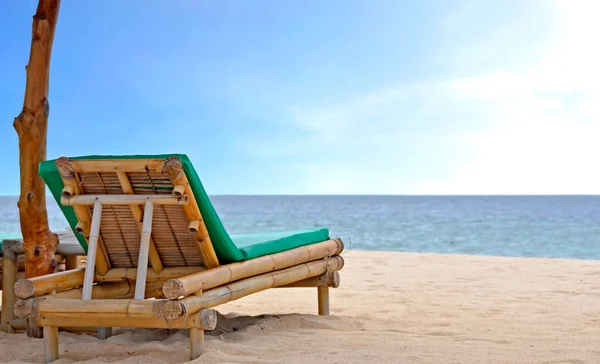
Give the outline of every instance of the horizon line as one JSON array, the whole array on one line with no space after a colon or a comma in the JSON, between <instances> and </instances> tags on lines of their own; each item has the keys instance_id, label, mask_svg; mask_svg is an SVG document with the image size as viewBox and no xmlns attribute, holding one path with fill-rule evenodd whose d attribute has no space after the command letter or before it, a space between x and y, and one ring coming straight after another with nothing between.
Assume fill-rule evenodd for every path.
<instances>
[{"instance_id":1,"label":"horizon line","mask_svg":"<svg viewBox=\"0 0 600 364\"><path fill-rule=\"evenodd\" d=\"M227 194L207 194L208 196L221 197L230 197L243 196L250 197L254 196L271 197L285 197L289 196L300 197L328 197L332 196L345 197L367 197L371 196L376 197L537 197L545 197L552 196L556 197L573 196L600 196L600 193L596 194L576 193L559 193L551 194L537 193L511 194L499 193L477 194L376 194L370 193L362 194L358 193L354 194L320 194L316 193L312 194L255 194L242 193L240 194L234 193L229 193ZM0 197L20 197L20 195L6 195L0 194ZM48 197L53 198L52 193L45 196Z\"/></svg>"}]
</instances>

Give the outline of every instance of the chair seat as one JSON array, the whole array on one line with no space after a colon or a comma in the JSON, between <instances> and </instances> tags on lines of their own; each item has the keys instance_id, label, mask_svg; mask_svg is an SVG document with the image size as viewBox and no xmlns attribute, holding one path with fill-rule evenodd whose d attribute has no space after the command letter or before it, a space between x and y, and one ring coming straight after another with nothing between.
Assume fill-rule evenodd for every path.
<instances>
[{"instance_id":1,"label":"chair seat","mask_svg":"<svg viewBox=\"0 0 600 364\"><path fill-rule=\"evenodd\" d=\"M290 231L257 233L247 234L230 234L231 239L244 256L245 259L251 259L292 249L324 241L329 239L329 230L326 228L320 228L318 229L311 229Z\"/></svg>"}]
</instances>

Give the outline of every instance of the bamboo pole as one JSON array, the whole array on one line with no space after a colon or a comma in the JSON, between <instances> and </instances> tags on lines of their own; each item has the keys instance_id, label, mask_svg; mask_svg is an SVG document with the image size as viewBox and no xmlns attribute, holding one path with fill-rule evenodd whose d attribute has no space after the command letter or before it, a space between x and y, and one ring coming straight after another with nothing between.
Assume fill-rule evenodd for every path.
<instances>
[{"instance_id":1,"label":"bamboo pole","mask_svg":"<svg viewBox=\"0 0 600 364\"><path fill-rule=\"evenodd\" d=\"M149 256L149 260L154 272L159 273L163 270L163 265L152 237L150 237ZM134 191L126 172L121 171L117 171L116 173L124 193L129 194L134 194ZM141 234L142 232L142 211L139 205L130 205L130 209L133 217L136 223ZM177 196L181 198L181 195Z\"/></svg>"},{"instance_id":2,"label":"bamboo pole","mask_svg":"<svg viewBox=\"0 0 600 364\"><path fill-rule=\"evenodd\" d=\"M2 260L3 265L2 276L2 286L5 287L2 292L2 313L0 316L0 330L9 333L14 333L14 330L9 323L14 319L14 314L12 308L16 299L15 294L12 288L15 283L18 273L17 256L8 252L7 246L2 245L4 250Z\"/></svg>"},{"instance_id":3,"label":"bamboo pole","mask_svg":"<svg viewBox=\"0 0 600 364\"><path fill-rule=\"evenodd\" d=\"M62 331L76 333L81 333L96 332L97 329L92 327L59 327L59 331ZM26 330L26 326L25 319L21 318L19 318L12 320L10 324L15 331L21 331Z\"/></svg>"},{"instance_id":4,"label":"bamboo pole","mask_svg":"<svg viewBox=\"0 0 600 364\"><path fill-rule=\"evenodd\" d=\"M108 299L119 298L123 299L128 298L133 298L135 286L132 281L122 281L118 282L108 282L95 284L92 289L92 299ZM156 298L162 296L162 289L163 281L147 283L145 289L145 298ZM82 288L80 287L55 293L54 298L77 299L81 299L82 295Z\"/></svg>"},{"instance_id":5,"label":"bamboo pole","mask_svg":"<svg viewBox=\"0 0 600 364\"><path fill-rule=\"evenodd\" d=\"M87 300L91 299L93 279L94 279L96 255L97 251L102 211L102 206L100 202L96 201L94 205L91 228L90 229L89 244L88 248L87 261L84 276L82 299Z\"/></svg>"},{"instance_id":6,"label":"bamboo pole","mask_svg":"<svg viewBox=\"0 0 600 364\"><path fill-rule=\"evenodd\" d=\"M148 261L149 247L152 228L153 208L153 203L151 200L147 200L145 205L143 223L140 246L138 260L136 283L134 298L138 300L144 299Z\"/></svg>"},{"instance_id":7,"label":"bamboo pole","mask_svg":"<svg viewBox=\"0 0 600 364\"><path fill-rule=\"evenodd\" d=\"M194 360L202 355L205 349L204 331L198 328L190 328L190 360Z\"/></svg>"},{"instance_id":8,"label":"bamboo pole","mask_svg":"<svg viewBox=\"0 0 600 364\"><path fill-rule=\"evenodd\" d=\"M340 284L340 275L338 271L331 271L322 275L295 282L290 284L279 287L280 288L297 288L320 287L325 287L338 288Z\"/></svg>"},{"instance_id":9,"label":"bamboo pole","mask_svg":"<svg viewBox=\"0 0 600 364\"><path fill-rule=\"evenodd\" d=\"M316 289L318 289L318 314L327 316L330 314L329 295L329 287L325 286L320 286Z\"/></svg>"},{"instance_id":10,"label":"bamboo pole","mask_svg":"<svg viewBox=\"0 0 600 364\"><path fill-rule=\"evenodd\" d=\"M151 201L157 205L187 205L189 202L189 198L186 194L180 197L160 195L80 195L68 197L61 197L61 204L66 206L83 205L94 205L97 201L104 205L129 205L136 204L140 205L145 203L147 201Z\"/></svg>"},{"instance_id":11,"label":"bamboo pole","mask_svg":"<svg viewBox=\"0 0 600 364\"><path fill-rule=\"evenodd\" d=\"M59 354L58 350L59 346L58 341L58 327L54 326L43 326L44 348L44 363L50 363L59 359Z\"/></svg>"},{"instance_id":12,"label":"bamboo pole","mask_svg":"<svg viewBox=\"0 0 600 364\"><path fill-rule=\"evenodd\" d=\"M76 195L80 193L79 185L80 181L69 159L65 157L61 157L56 160L56 166L65 187L63 189L61 198L70 198L74 194ZM75 230L79 233L85 236L88 243L88 251L89 249L89 238L91 227L90 222L92 218L90 206L74 205L73 209L78 220L78 223ZM110 268L107 255L101 237L99 237L98 245L101 247L101 254L96 254L95 261L96 272L101 275L105 274Z\"/></svg>"},{"instance_id":13,"label":"bamboo pole","mask_svg":"<svg viewBox=\"0 0 600 364\"><path fill-rule=\"evenodd\" d=\"M202 266L184 266L180 267L165 267L162 272L156 273L152 271L148 271L146 277L146 281L149 282L165 281L169 279L185 276L206 270L206 267ZM95 279L96 282L111 282L125 280L136 280L137 276L137 268L113 268L103 275L96 274Z\"/></svg>"},{"instance_id":14,"label":"bamboo pole","mask_svg":"<svg viewBox=\"0 0 600 364\"><path fill-rule=\"evenodd\" d=\"M227 283L259 274L289 267L309 261L340 254L343 249L343 242L339 239L332 239L326 241L301 247L278 253L261 257L246 261L229 264L190 275L168 280L163 287L164 296L170 299L175 299L182 296L186 296L201 290L207 290Z\"/></svg>"},{"instance_id":15,"label":"bamboo pole","mask_svg":"<svg viewBox=\"0 0 600 364\"><path fill-rule=\"evenodd\" d=\"M77 268L79 269L70 270L30 279L19 279L14 285L14 293L18 298L25 299L35 296L40 296L55 291L61 291L83 285L85 273L85 268Z\"/></svg>"},{"instance_id":16,"label":"bamboo pole","mask_svg":"<svg viewBox=\"0 0 600 364\"><path fill-rule=\"evenodd\" d=\"M35 277L51 273L54 269L52 262L59 238L49 228L44 180L38 175L39 163L46 160L47 132L47 127L50 108L48 99L49 93L49 82L52 47L60 6L60 0L39 0L35 15L33 16L32 33L29 61L26 67L26 83L24 99L22 110L14 120L13 124L19 140L20 196L18 203L21 229L23 238L26 258L25 277Z\"/></svg>"},{"instance_id":17,"label":"bamboo pole","mask_svg":"<svg viewBox=\"0 0 600 364\"><path fill-rule=\"evenodd\" d=\"M23 255L21 255L17 257L17 267L19 271L22 271L25 267L25 256ZM2 270L3 264L1 260L0 261L0 272L2 272ZM0 290L1 288L3 286L0 286Z\"/></svg>"},{"instance_id":18,"label":"bamboo pole","mask_svg":"<svg viewBox=\"0 0 600 364\"><path fill-rule=\"evenodd\" d=\"M31 305L31 315L38 317L57 317L68 318L66 317L93 316L118 319L121 318L154 318L163 319L173 318L173 320L181 318L186 313L183 305L169 305L159 304L162 302L177 302L166 300L146 300L124 299L110 299L88 300L67 299L47 297L31 298L22 306ZM93 324L89 324L85 326L96 326ZM114 326L101 324L100 326ZM64 325L67 326L78 326L76 325ZM25 315L26 311L24 308L23 312Z\"/></svg>"},{"instance_id":19,"label":"bamboo pole","mask_svg":"<svg viewBox=\"0 0 600 364\"><path fill-rule=\"evenodd\" d=\"M115 173L116 171L131 172L161 172L165 161L158 159L122 159L116 160L112 159L102 160L70 160L70 163L77 172L81 173Z\"/></svg>"},{"instance_id":20,"label":"bamboo pole","mask_svg":"<svg viewBox=\"0 0 600 364\"><path fill-rule=\"evenodd\" d=\"M172 192L173 195L179 197L185 194L185 186L183 185L175 185Z\"/></svg>"},{"instance_id":21,"label":"bamboo pole","mask_svg":"<svg viewBox=\"0 0 600 364\"><path fill-rule=\"evenodd\" d=\"M96 331L97 335L97 338L101 340L105 340L112 336L112 327L98 327Z\"/></svg>"},{"instance_id":22,"label":"bamboo pole","mask_svg":"<svg viewBox=\"0 0 600 364\"><path fill-rule=\"evenodd\" d=\"M217 314L212 310L203 310L203 311L192 314L179 320L173 321L152 317L117 317L94 314L88 315L72 314L64 317L54 316L39 316L35 318L38 325L46 326L71 327L107 326L111 327L142 328L186 329L195 327L204 330L213 330L216 326L216 318ZM203 315L204 311L209 313ZM204 318L209 316L209 319Z\"/></svg>"},{"instance_id":23,"label":"bamboo pole","mask_svg":"<svg viewBox=\"0 0 600 364\"><path fill-rule=\"evenodd\" d=\"M70 255L65 257L65 269L67 270L71 270L79 268L82 259L81 256L77 255Z\"/></svg>"},{"instance_id":24,"label":"bamboo pole","mask_svg":"<svg viewBox=\"0 0 600 364\"><path fill-rule=\"evenodd\" d=\"M342 269L344 264L344 259L340 256L335 256L325 260L321 260L309 262L285 269L248 278L223 286L206 291L203 291L201 295L197 295L189 296L179 301L184 303L187 308L186 311L190 313L198 312L199 310L213 307L268 289L290 284L294 282L306 279L323 274L328 271L334 271ZM162 305L165 299L158 304Z\"/></svg>"},{"instance_id":25,"label":"bamboo pole","mask_svg":"<svg viewBox=\"0 0 600 364\"><path fill-rule=\"evenodd\" d=\"M92 300L119 299L129 299L133 298L134 292L134 286L131 281L123 281L119 282L110 282L93 285L92 296ZM31 315L34 311L33 305L38 303L34 297L27 299L17 299L12 307L13 317L23 318ZM62 299L81 300L82 292L82 287L72 289L40 296L37 298L44 299ZM162 296L162 282L154 282L146 285L146 294L145 298L158 298ZM167 315L171 315L170 312L175 312L171 308Z\"/></svg>"},{"instance_id":26,"label":"bamboo pole","mask_svg":"<svg viewBox=\"0 0 600 364\"><path fill-rule=\"evenodd\" d=\"M211 269L219 266L219 262L205 224L202 218L202 215L190 185L185 174L181 161L176 157L168 157L164 163L163 169L163 173L167 172L174 186L183 186L185 195L189 196L189 203L183 206L184 213L189 221L199 221L199 226L196 235L197 243L203 259L203 261L207 268ZM175 187L180 191L182 187Z\"/></svg>"},{"instance_id":27,"label":"bamboo pole","mask_svg":"<svg viewBox=\"0 0 600 364\"><path fill-rule=\"evenodd\" d=\"M12 320L11 319L10 325L14 331L13 332L26 330L26 326L25 321L23 318L16 318Z\"/></svg>"},{"instance_id":28,"label":"bamboo pole","mask_svg":"<svg viewBox=\"0 0 600 364\"><path fill-rule=\"evenodd\" d=\"M214 330L217 325L217 316L216 311L208 309L199 311L201 324L200 327L194 327L190 328L190 360L193 360L197 358L203 353L205 348L204 333L205 330Z\"/></svg>"}]
</instances>

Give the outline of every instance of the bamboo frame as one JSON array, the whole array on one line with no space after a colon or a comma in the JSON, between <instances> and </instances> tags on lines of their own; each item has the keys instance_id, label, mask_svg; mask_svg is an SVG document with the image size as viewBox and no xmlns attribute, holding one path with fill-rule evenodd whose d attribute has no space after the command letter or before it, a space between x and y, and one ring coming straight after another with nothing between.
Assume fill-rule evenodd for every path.
<instances>
[{"instance_id":1,"label":"bamboo frame","mask_svg":"<svg viewBox=\"0 0 600 364\"><path fill-rule=\"evenodd\" d=\"M119 298L123 299L128 298L133 298L135 290L135 286L132 281L128 281L124 280L119 282L107 282L94 285L92 291L92 299L110 299ZM145 287L145 298L157 298L162 297L162 289L163 281L147 283ZM54 293L53 297L57 298L74 299L81 299L82 291L82 287L79 287Z\"/></svg>"},{"instance_id":2,"label":"bamboo frame","mask_svg":"<svg viewBox=\"0 0 600 364\"><path fill-rule=\"evenodd\" d=\"M160 299L156 300L110 299L77 300L64 297L73 295L75 289L41 297L18 301L23 312L18 316L27 316L31 326L36 325L44 329L44 345L47 353L52 353L45 360L58 360L57 353L53 348L58 345L57 333L58 327L120 327L186 329L190 329L190 360L200 357L204 349L204 330L216 328L216 313L211 308L271 288L301 286L317 286L319 291L319 315L329 315L329 303L328 288L339 286L339 275L337 271L343 268L344 260L340 255L333 255L286 268L241 279L229 284L216 287L179 300ZM114 294L117 290L113 289L102 292L103 286L119 286L122 290L128 282L112 282L95 285L99 296L105 293ZM161 283L149 283L159 288Z\"/></svg>"},{"instance_id":3,"label":"bamboo frame","mask_svg":"<svg viewBox=\"0 0 600 364\"><path fill-rule=\"evenodd\" d=\"M297 288L320 287L327 287L338 288L340 284L340 275L338 271L330 271L322 275L310 278L279 287L280 288Z\"/></svg>"},{"instance_id":4,"label":"bamboo frame","mask_svg":"<svg viewBox=\"0 0 600 364\"><path fill-rule=\"evenodd\" d=\"M185 312L183 306L179 305L166 305L162 302L172 302L168 300L147 300L125 299L80 300L74 299L67 299L48 297L31 298L23 307L31 305L31 311L30 315L37 317L56 317L65 318L75 316L83 316L121 319L128 318L155 318L171 320L176 320L184 316ZM87 326L95 326L88 322ZM98 326L113 326L102 324ZM26 309L22 312L26 315ZM78 326L76 325L66 325L69 326Z\"/></svg>"},{"instance_id":5,"label":"bamboo frame","mask_svg":"<svg viewBox=\"0 0 600 364\"><path fill-rule=\"evenodd\" d=\"M152 237L150 237L149 245L149 260L154 272L159 273L163 270L163 265L161 261L156 247ZM134 194L134 191L126 172L120 171L116 172L116 173L124 193L129 194ZM139 205L130 205L130 209L133 217L135 219L138 229L142 234L142 211Z\"/></svg>"},{"instance_id":6,"label":"bamboo frame","mask_svg":"<svg viewBox=\"0 0 600 364\"><path fill-rule=\"evenodd\" d=\"M127 194L123 195L79 195L68 197L61 197L61 204L67 206L80 206L93 205L97 202L106 205L139 205L143 204L147 201L151 201L157 205L188 205L189 201L189 196L184 194L180 197L159 195L132 195Z\"/></svg>"},{"instance_id":7,"label":"bamboo frame","mask_svg":"<svg viewBox=\"0 0 600 364\"><path fill-rule=\"evenodd\" d=\"M171 321L149 316L131 317L88 315L79 313L63 317L45 315L36 317L37 324L41 326L74 327L104 326L115 327L142 328L186 329L193 327L205 330L215 330L217 319L215 310L203 310L185 317L183 320Z\"/></svg>"},{"instance_id":8,"label":"bamboo frame","mask_svg":"<svg viewBox=\"0 0 600 364\"><path fill-rule=\"evenodd\" d=\"M318 314L327 316L330 314L329 295L329 287L325 286L319 286L318 288L317 286L318 294Z\"/></svg>"},{"instance_id":9,"label":"bamboo frame","mask_svg":"<svg viewBox=\"0 0 600 364\"><path fill-rule=\"evenodd\" d=\"M83 285L85 274L85 268L77 268L79 269L70 270L30 279L19 279L14 285L14 293L18 298L25 299L35 296L40 296L55 291L60 291Z\"/></svg>"},{"instance_id":10,"label":"bamboo frame","mask_svg":"<svg viewBox=\"0 0 600 364\"><path fill-rule=\"evenodd\" d=\"M202 266L183 266L181 267L166 267L159 273L148 271L146 275L146 281L149 282L165 281L171 279L192 274L206 270L206 267ZM137 276L137 268L114 268L103 275L95 274L95 282L112 282L124 280L136 280Z\"/></svg>"},{"instance_id":11,"label":"bamboo frame","mask_svg":"<svg viewBox=\"0 0 600 364\"><path fill-rule=\"evenodd\" d=\"M98 328L88 327L59 327L59 331L64 331L74 333L83 333L96 332ZM11 327L16 331L22 331L26 330L26 326L25 319L21 318L16 318L10 322Z\"/></svg>"},{"instance_id":12,"label":"bamboo frame","mask_svg":"<svg viewBox=\"0 0 600 364\"><path fill-rule=\"evenodd\" d=\"M268 289L287 285L302 280L323 274L328 271L336 271L342 269L344 264L344 259L340 256L335 256L325 260L320 260L302 264L293 267L248 278L223 286L204 291L199 295L194 295L186 297L180 300L186 307L187 312L196 312L202 309L210 308Z\"/></svg>"},{"instance_id":13,"label":"bamboo frame","mask_svg":"<svg viewBox=\"0 0 600 364\"><path fill-rule=\"evenodd\" d=\"M37 317L36 323L44 328L44 362L49 363L59 359L58 342L58 327L67 325L77 327L88 325L104 325L125 327L148 328L183 329L190 329L190 359L193 360L200 356L204 350L204 330L215 330L217 321L217 313L213 310L204 310L195 314L188 316L185 320L176 322L167 322L164 320L153 318L140 318L138 319L129 317L124 319L109 317L104 318L80 316L72 316L63 318L57 317Z\"/></svg>"},{"instance_id":14,"label":"bamboo frame","mask_svg":"<svg viewBox=\"0 0 600 364\"><path fill-rule=\"evenodd\" d=\"M163 288L164 296L170 299L175 299L182 296L187 296L201 290L205 290L234 281L263 273L293 266L297 264L330 256L338 255L343 249L343 242L339 239L333 239L323 242L301 247L278 253L261 257L246 261L234 263L197 273L175 279L171 279L166 282Z\"/></svg>"},{"instance_id":15,"label":"bamboo frame","mask_svg":"<svg viewBox=\"0 0 600 364\"><path fill-rule=\"evenodd\" d=\"M58 340L58 326L43 326L44 348L44 361L47 363L57 360L59 356L59 350L58 352L59 347Z\"/></svg>"},{"instance_id":16,"label":"bamboo frame","mask_svg":"<svg viewBox=\"0 0 600 364\"><path fill-rule=\"evenodd\" d=\"M165 163L165 160L157 159L116 159L108 161L106 160L74 160L69 161L73 169L81 173L102 173L119 171L128 172L161 172Z\"/></svg>"},{"instance_id":17,"label":"bamboo frame","mask_svg":"<svg viewBox=\"0 0 600 364\"><path fill-rule=\"evenodd\" d=\"M13 310L11 309L16 299L15 293L11 288L16 280L18 272L18 263L16 254L9 254L9 246L3 243L2 272L2 286L4 287L2 293L2 315L0 315L0 330L9 333L14 333L14 329L10 324L15 317Z\"/></svg>"},{"instance_id":18,"label":"bamboo frame","mask_svg":"<svg viewBox=\"0 0 600 364\"><path fill-rule=\"evenodd\" d=\"M196 233L197 243L202 255L205 266L210 269L220 265L206 227L203 220L200 210L190 185L184 172L182 162L176 157L170 157L165 160L162 171L167 173L173 184L177 190L179 194L182 188L178 186L183 186L184 194L189 197L189 203L183 206L184 213L189 221L198 221L199 225Z\"/></svg>"},{"instance_id":19,"label":"bamboo frame","mask_svg":"<svg viewBox=\"0 0 600 364\"><path fill-rule=\"evenodd\" d=\"M43 296L54 291L57 292L56 296L58 297L64 292L75 289L81 292L81 288L75 288L83 285L85 271L84 267L70 270L30 279L21 279L14 283L14 290L5 290L3 297L6 301L6 307L12 307L14 300L10 301L10 292L14 293L17 298L24 299ZM136 280L137 274L137 268L125 269L113 268L104 276L100 276L96 275L94 281L100 283L93 286L92 291L92 298L94 298L95 292L97 290L109 289L107 283L114 283L111 289L116 289L116 287L127 287ZM154 292L162 288L164 282L171 278L202 271L205 267L173 267L165 269L159 274L149 271L146 277L146 291L150 291ZM5 274L2 278L11 281L9 274ZM145 296L154 297L154 294Z\"/></svg>"},{"instance_id":20,"label":"bamboo frame","mask_svg":"<svg viewBox=\"0 0 600 364\"><path fill-rule=\"evenodd\" d=\"M190 357L193 361L204 351L204 331L216 328L217 314L211 308L267 289L283 287L317 287L318 314L329 315L329 289L340 285L339 270L343 268L344 260L340 255L344 247L341 239L333 239L232 264L220 265L205 223L180 159L175 156L164 159L106 160L70 160L61 157L56 163L64 184L61 202L74 208L78 219L77 230L85 235L88 243L88 262L85 270L79 269L20 282L15 288L21 298L14 305L14 315L25 318L28 330L44 329L45 361L58 360L58 331L60 327L79 328L99 327L98 337L108 337L112 326L122 327L190 329ZM119 257L120 251L130 253L129 247L137 238L139 231L139 251L136 268L130 254L128 261ZM103 206L126 205L130 208L114 209L100 230ZM180 256L185 257L184 264L194 266L176 267ZM179 235L182 228L194 237ZM124 218L128 219L125 226L118 221ZM158 207L154 205L169 205L181 207ZM176 247L168 246L172 240ZM107 238L105 246L102 233Z\"/></svg>"},{"instance_id":21,"label":"bamboo frame","mask_svg":"<svg viewBox=\"0 0 600 364\"><path fill-rule=\"evenodd\" d=\"M12 333L16 330L22 330L21 325L24 329L24 323L19 323L18 329L13 325L14 317L13 306L18 296L15 293L14 287L18 279L19 270L23 268L25 250L23 239L4 239L2 247L2 264L3 268L2 273L2 287L4 287L2 297L2 313L0 316L0 331ZM56 256L63 256L67 259L85 254L83 249L77 240L74 234L69 230L65 230L56 232L59 242L56 251ZM45 279L51 275L46 275L33 278L30 279L34 282ZM63 275L65 272L58 272L57 275ZM30 283L35 287L37 283Z\"/></svg>"},{"instance_id":22,"label":"bamboo frame","mask_svg":"<svg viewBox=\"0 0 600 364\"><path fill-rule=\"evenodd\" d=\"M81 192L79 187L80 179L71 162L68 158L62 157L56 160L56 166L65 187L63 189L61 198L69 198L75 195L79 195ZM78 228L82 230L81 233L85 236L88 243L88 250L89 248L89 235L91 227L90 222L92 218L92 214L89 206L75 205L74 204L73 209L78 220ZM96 272L101 275L106 274L111 267L109 263L105 248L100 236L99 239L99 244L102 254L95 254L95 262Z\"/></svg>"}]
</instances>

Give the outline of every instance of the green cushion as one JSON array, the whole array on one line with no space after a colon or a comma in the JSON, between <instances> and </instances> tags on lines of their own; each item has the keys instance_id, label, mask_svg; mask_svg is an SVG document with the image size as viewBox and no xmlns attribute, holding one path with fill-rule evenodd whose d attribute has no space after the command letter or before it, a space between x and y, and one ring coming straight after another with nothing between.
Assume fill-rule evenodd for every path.
<instances>
[{"instance_id":1,"label":"green cushion","mask_svg":"<svg viewBox=\"0 0 600 364\"><path fill-rule=\"evenodd\" d=\"M319 228L321 229L277 232L246 234L233 234L230 236L234 243L240 250L246 259L251 259L265 255L272 254L327 240L329 239L329 231L325 228Z\"/></svg>"},{"instance_id":2,"label":"green cushion","mask_svg":"<svg viewBox=\"0 0 600 364\"><path fill-rule=\"evenodd\" d=\"M238 235L235 242L227 232L203 186L189 158L183 154L163 154L159 155L132 155L108 156L96 155L75 157L69 158L75 160L146 159L165 159L173 155L180 159L203 218L216 253L220 263L225 264L283 251L289 249L318 242L329 239L329 233L326 229L273 233L264 235L259 234L253 235ZM39 174L48 186L51 192L64 214L71 228L75 229L77 219L72 206L64 206L60 203L61 193L64 186L54 160L50 160L40 163ZM78 240L87 253L87 244L83 236L76 234ZM265 238L257 238L261 235Z\"/></svg>"}]
</instances>

